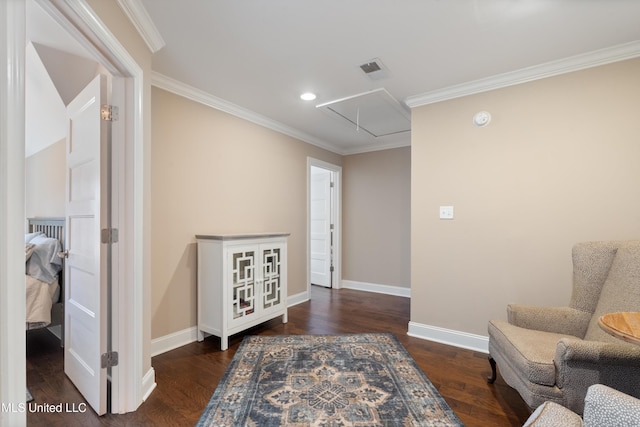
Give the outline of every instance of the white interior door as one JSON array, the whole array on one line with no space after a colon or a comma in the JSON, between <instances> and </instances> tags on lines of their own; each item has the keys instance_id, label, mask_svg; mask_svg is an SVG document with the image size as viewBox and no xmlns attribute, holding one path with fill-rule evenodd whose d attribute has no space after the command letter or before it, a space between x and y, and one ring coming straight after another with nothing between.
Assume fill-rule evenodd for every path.
<instances>
[{"instance_id":1,"label":"white interior door","mask_svg":"<svg viewBox=\"0 0 640 427\"><path fill-rule=\"evenodd\" d=\"M331 234L331 178L332 172L328 170L312 166L310 176L311 180L310 185L310 279L312 284L328 287L331 287L331 253L332 249Z\"/></svg>"},{"instance_id":2,"label":"white interior door","mask_svg":"<svg viewBox=\"0 0 640 427\"><path fill-rule=\"evenodd\" d=\"M107 352L107 293L106 266L108 245L101 244L101 229L106 228L107 212L109 200L107 192L108 173L105 154L108 147L107 122L101 119L102 100L106 100L107 81L105 76L99 75L68 105L69 132L67 140L66 243L68 255L65 265L65 349L64 371L98 415L106 413L107 398L107 372L101 366L101 355Z\"/></svg>"}]
</instances>

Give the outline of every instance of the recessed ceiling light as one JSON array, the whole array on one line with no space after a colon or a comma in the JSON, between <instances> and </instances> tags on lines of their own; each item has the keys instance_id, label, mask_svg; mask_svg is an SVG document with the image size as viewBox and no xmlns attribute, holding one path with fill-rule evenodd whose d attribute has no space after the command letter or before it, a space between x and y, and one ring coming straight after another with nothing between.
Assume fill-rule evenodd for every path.
<instances>
[{"instance_id":1,"label":"recessed ceiling light","mask_svg":"<svg viewBox=\"0 0 640 427\"><path fill-rule=\"evenodd\" d=\"M310 92L305 92L307 93L303 93L300 97L302 100L309 101L316 99L316 95L315 94Z\"/></svg>"}]
</instances>

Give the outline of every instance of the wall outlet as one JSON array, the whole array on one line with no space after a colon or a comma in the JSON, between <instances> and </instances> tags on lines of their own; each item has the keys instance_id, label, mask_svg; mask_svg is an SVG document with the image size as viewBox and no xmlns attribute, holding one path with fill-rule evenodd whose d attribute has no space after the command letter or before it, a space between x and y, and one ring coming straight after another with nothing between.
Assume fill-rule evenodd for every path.
<instances>
[{"instance_id":1,"label":"wall outlet","mask_svg":"<svg viewBox=\"0 0 640 427\"><path fill-rule=\"evenodd\" d=\"M440 219L453 219L454 217L454 207L452 206L440 206Z\"/></svg>"}]
</instances>

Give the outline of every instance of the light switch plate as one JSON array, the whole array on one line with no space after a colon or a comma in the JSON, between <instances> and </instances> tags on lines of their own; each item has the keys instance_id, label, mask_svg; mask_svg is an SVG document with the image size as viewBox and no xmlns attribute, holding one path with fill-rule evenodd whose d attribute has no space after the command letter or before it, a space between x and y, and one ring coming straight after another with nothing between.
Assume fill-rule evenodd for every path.
<instances>
[{"instance_id":1,"label":"light switch plate","mask_svg":"<svg viewBox=\"0 0 640 427\"><path fill-rule=\"evenodd\" d=\"M453 219L454 217L454 207L452 206L440 206L440 219Z\"/></svg>"}]
</instances>

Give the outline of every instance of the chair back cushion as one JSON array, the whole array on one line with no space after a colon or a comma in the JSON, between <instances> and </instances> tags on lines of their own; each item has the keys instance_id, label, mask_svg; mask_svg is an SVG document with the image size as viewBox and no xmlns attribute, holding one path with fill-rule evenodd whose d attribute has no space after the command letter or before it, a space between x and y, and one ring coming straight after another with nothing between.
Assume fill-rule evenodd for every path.
<instances>
[{"instance_id":1,"label":"chair back cushion","mask_svg":"<svg viewBox=\"0 0 640 427\"><path fill-rule=\"evenodd\" d=\"M615 241L600 241L596 242L586 242L578 243L572 248L573 271L573 287L571 299L569 306L576 309L590 313L595 311L603 285L607 277L618 247L621 242Z\"/></svg>"},{"instance_id":2,"label":"chair back cushion","mask_svg":"<svg viewBox=\"0 0 640 427\"><path fill-rule=\"evenodd\" d=\"M598 324L599 317L607 313L625 311L640 311L640 241L630 241L628 242L620 242L607 277L602 288L595 311L591 319L584 339L588 340L609 342L619 344L623 341L608 334L601 329Z\"/></svg>"}]
</instances>

